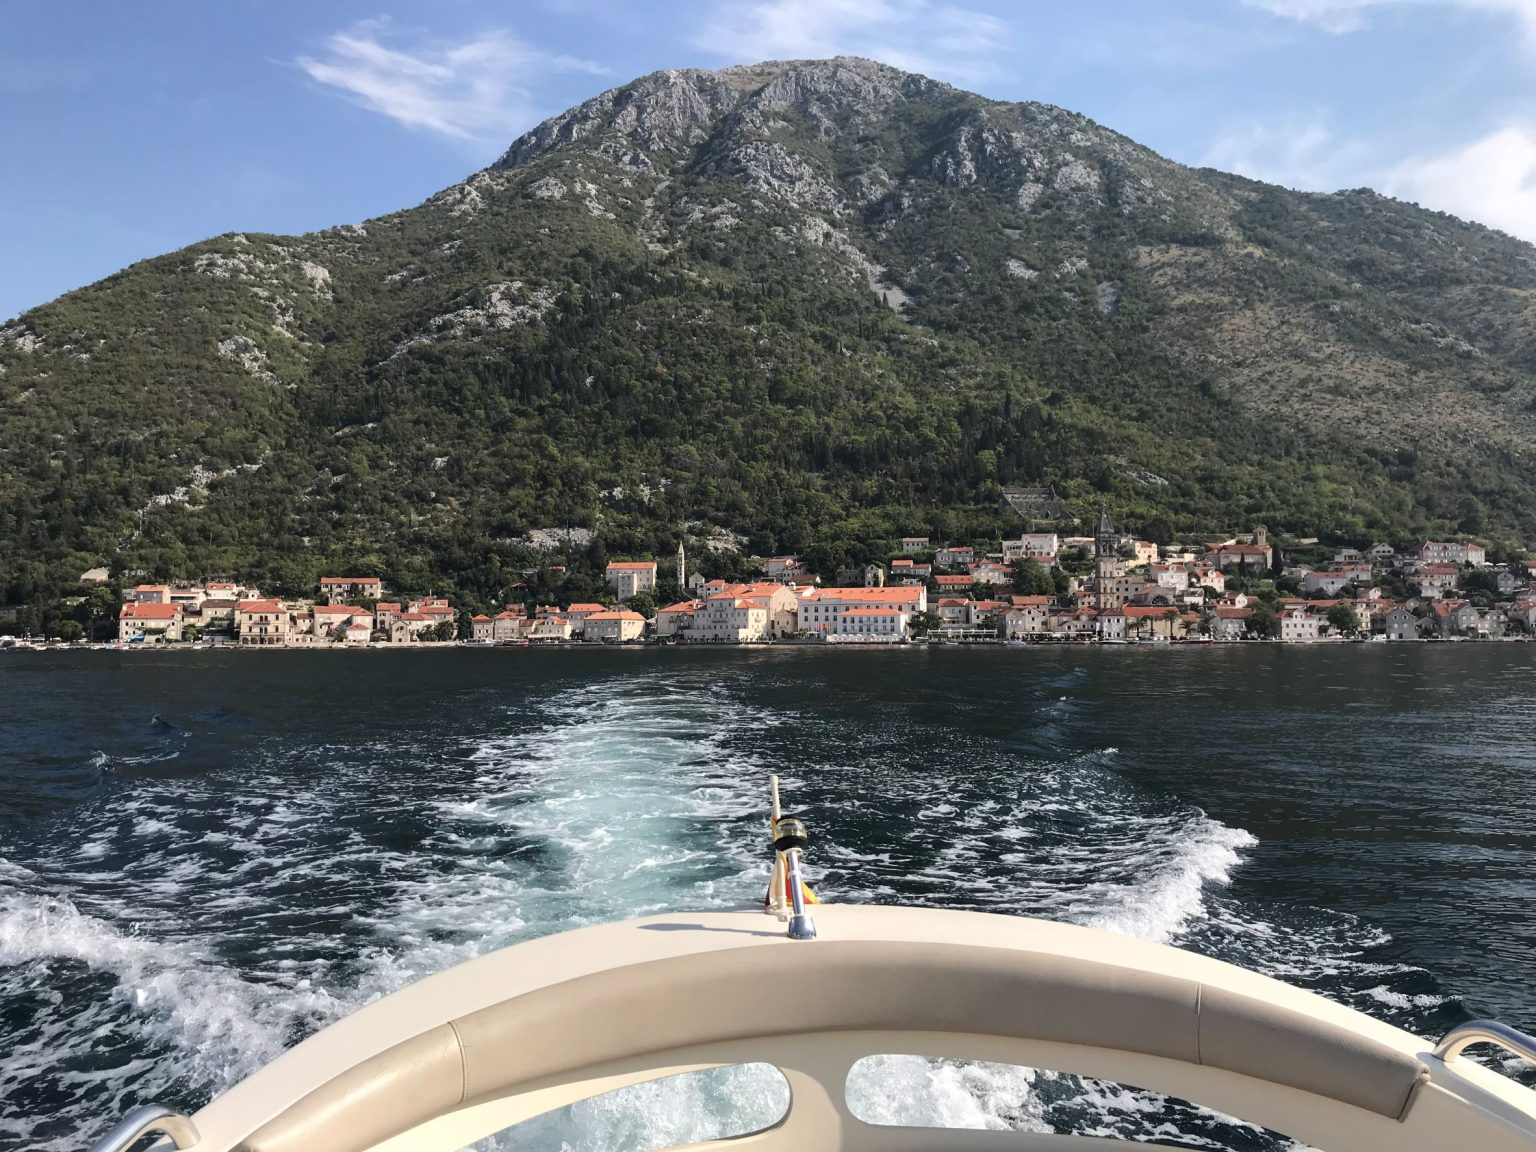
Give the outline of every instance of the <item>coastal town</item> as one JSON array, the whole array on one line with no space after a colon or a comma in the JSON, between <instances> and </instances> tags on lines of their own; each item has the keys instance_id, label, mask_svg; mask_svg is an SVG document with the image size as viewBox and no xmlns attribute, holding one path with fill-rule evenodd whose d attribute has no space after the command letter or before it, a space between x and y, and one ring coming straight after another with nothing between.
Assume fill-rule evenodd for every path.
<instances>
[{"instance_id":1,"label":"coastal town","mask_svg":"<svg viewBox=\"0 0 1536 1152\"><path fill-rule=\"evenodd\" d=\"M1092 537L1032 531L989 543L948 543L915 536L899 539L888 558L824 581L794 556L751 557L752 578L734 581L690 571L683 547L664 565L656 559L614 560L605 565L606 594L586 601L508 603L494 612L474 610L443 597L397 598L377 576L324 576L312 598L278 598L239 580L140 584L122 587L116 638L88 638L113 647L226 646L248 649L443 645L512 646L579 644L848 645L1051 643L1153 644L1524 639L1536 633L1536 559L1490 563L1484 547L1466 541L1423 541L1407 547L1340 548L1314 564L1289 563L1261 527L1224 540L1162 545L1117 532L1102 510ZM104 585L111 574L100 568L83 574L82 583ZM558 582L565 566L551 563L544 575Z\"/></svg>"}]
</instances>

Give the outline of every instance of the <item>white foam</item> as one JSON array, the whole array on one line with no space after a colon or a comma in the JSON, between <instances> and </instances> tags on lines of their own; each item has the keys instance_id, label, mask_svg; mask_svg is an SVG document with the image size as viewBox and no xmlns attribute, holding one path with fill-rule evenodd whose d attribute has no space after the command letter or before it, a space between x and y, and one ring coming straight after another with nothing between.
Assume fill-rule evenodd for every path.
<instances>
[{"instance_id":1,"label":"white foam","mask_svg":"<svg viewBox=\"0 0 1536 1152\"><path fill-rule=\"evenodd\" d=\"M1132 884L1116 886L1096 893L1106 906L1086 919L1090 926L1165 943L1185 931L1192 919L1206 915L1205 894L1209 885L1228 885L1232 870L1241 862L1241 851L1258 843L1250 833L1201 816L1172 848L1147 852L1148 871L1144 878Z\"/></svg>"},{"instance_id":2,"label":"white foam","mask_svg":"<svg viewBox=\"0 0 1536 1152\"><path fill-rule=\"evenodd\" d=\"M116 979L112 998L133 1010L146 1037L176 1048L179 1060L195 1061L199 1078L222 1085L245 1075L279 1055L286 1045L291 1022L301 1016L335 1019L342 1007L323 994L309 991L296 996L291 990L251 984L228 969L182 946L124 933L104 921L80 911L69 899L15 893L0 895L0 965L21 965L53 961L75 962Z\"/></svg>"}]
</instances>

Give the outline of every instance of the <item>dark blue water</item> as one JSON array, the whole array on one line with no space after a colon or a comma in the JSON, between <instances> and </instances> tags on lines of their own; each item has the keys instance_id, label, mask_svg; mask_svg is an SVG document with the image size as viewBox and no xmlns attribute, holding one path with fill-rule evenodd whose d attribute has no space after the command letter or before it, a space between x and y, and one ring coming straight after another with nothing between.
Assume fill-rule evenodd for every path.
<instances>
[{"instance_id":1,"label":"dark blue water","mask_svg":"<svg viewBox=\"0 0 1536 1152\"><path fill-rule=\"evenodd\" d=\"M118 654L0 653L0 1149L76 1149L130 1104L150 1097L191 1109L324 1023L417 977L527 937L649 911L745 903L761 895L764 778L778 771L792 806L810 813L813 873L824 898L901 901L1058 918L1169 942L1255 967L1428 1035L1476 1013L1536 1029L1536 995L1525 982L1536 938L1536 646L1418 645L1146 651L520 651ZM1192 1147L1283 1148L1275 1139L1194 1108L1108 1087L1003 1068L907 1064L881 1073L900 1078L906 1118L1143 1136ZM566 1116L546 1141L618 1150L634 1135L610 1113Z\"/></svg>"}]
</instances>

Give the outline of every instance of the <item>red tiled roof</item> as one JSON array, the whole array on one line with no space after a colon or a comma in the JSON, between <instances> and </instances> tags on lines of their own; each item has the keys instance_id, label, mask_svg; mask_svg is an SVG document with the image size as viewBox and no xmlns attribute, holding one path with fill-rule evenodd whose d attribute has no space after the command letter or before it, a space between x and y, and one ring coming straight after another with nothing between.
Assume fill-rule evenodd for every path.
<instances>
[{"instance_id":1,"label":"red tiled roof","mask_svg":"<svg viewBox=\"0 0 1536 1152\"><path fill-rule=\"evenodd\" d=\"M491 622L491 618L483 614L477 614L472 617L472 623L478 623Z\"/></svg>"},{"instance_id":2,"label":"red tiled roof","mask_svg":"<svg viewBox=\"0 0 1536 1152\"><path fill-rule=\"evenodd\" d=\"M607 566L607 571L644 570L653 569L657 567L655 560L646 562L610 562Z\"/></svg>"},{"instance_id":3,"label":"red tiled roof","mask_svg":"<svg viewBox=\"0 0 1536 1152\"><path fill-rule=\"evenodd\" d=\"M144 603L125 603L120 613L120 619L173 619L182 614L181 606L172 604Z\"/></svg>"},{"instance_id":4,"label":"red tiled roof","mask_svg":"<svg viewBox=\"0 0 1536 1152\"><path fill-rule=\"evenodd\" d=\"M381 585L381 579L376 577L322 577L319 582L321 586L332 585L363 585L368 584Z\"/></svg>"},{"instance_id":5,"label":"red tiled roof","mask_svg":"<svg viewBox=\"0 0 1536 1152\"><path fill-rule=\"evenodd\" d=\"M805 594L804 599L811 602L848 600L894 604L919 602L922 594L921 588L914 587L858 588L835 587L809 590Z\"/></svg>"},{"instance_id":6,"label":"red tiled roof","mask_svg":"<svg viewBox=\"0 0 1536 1152\"><path fill-rule=\"evenodd\" d=\"M607 621L644 621L645 617L639 613L631 611L603 611L587 617L588 624L594 620Z\"/></svg>"},{"instance_id":7,"label":"red tiled roof","mask_svg":"<svg viewBox=\"0 0 1536 1152\"><path fill-rule=\"evenodd\" d=\"M275 599L257 599L253 600L242 600L237 603L237 611L248 613L267 612L265 613L279 612L283 610L283 606L281 602Z\"/></svg>"}]
</instances>

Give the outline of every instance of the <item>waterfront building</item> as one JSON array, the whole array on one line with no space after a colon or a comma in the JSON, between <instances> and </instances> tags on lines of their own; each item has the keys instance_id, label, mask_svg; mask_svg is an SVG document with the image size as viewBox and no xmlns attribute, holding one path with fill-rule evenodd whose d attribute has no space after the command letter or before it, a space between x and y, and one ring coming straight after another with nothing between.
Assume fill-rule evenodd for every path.
<instances>
[{"instance_id":1,"label":"waterfront building","mask_svg":"<svg viewBox=\"0 0 1536 1152\"><path fill-rule=\"evenodd\" d=\"M1284 611L1280 618L1281 630L1280 639L1285 642L1296 643L1308 643L1318 641L1320 633L1321 620L1302 607Z\"/></svg>"},{"instance_id":2,"label":"waterfront building","mask_svg":"<svg viewBox=\"0 0 1536 1152\"><path fill-rule=\"evenodd\" d=\"M622 610L611 610L590 615L586 618L583 630L583 639L588 642L622 643L642 639L645 630L646 620L640 613ZM535 638L540 638L537 629L544 626L545 621L540 621L536 627ZM566 634L562 638L569 638L568 623Z\"/></svg>"},{"instance_id":3,"label":"waterfront building","mask_svg":"<svg viewBox=\"0 0 1536 1152\"><path fill-rule=\"evenodd\" d=\"M176 642L182 639L184 619L182 606L166 603L130 601L122 606L119 617L119 641L140 643L150 641Z\"/></svg>"},{"instance_id":4,"label":"waterfront building","mask_svg":"<svg viewBox=\"0 0 1536 1152\"><path fill-rule=\"evenodd\" d=\"M902 630L903 635L912 616L927 610L927 592L923 586L879 588L837 588L809 589L800 597L798 626L800 631L823 637L858 634L851 626L851 622L867 622L871 617L850 618L849 613L865 609L895 609L903 615Z\"/></svg>"},{"instance_id":5,"label":"waterfront building","mask_svg":"<svg viewBox=\"0 0 1536 1152\"><path fill-rule=\"evenodd\" d=\"M235 613L235 620L237 643L242 646L281 646L287 643L292 626L289 612L281 601L274 599L252 599L237 602Z\"/></svg>"},{"instance_id":6,"label":"waterfront building","mask_svg":"<svg viewBox=\"0 0 1536 1152\"><path fill-rule=\"evenodd\" d=\"M723 643L755 643L790 635L797 628L799 599L794 591L782 584L771 582L732 584L711 582L706 588L707 595L700 606L693 611L687 634L687 640Z\"/></svg>"},{"instance_id":7,"label":"waterfront building","mask_svg":"<svg viewBox=\"0 0 1536 1152\"><path fill-rule=\"evenodd\" d=\"M697 612L705 606L705 602L700 600L687 600L659 609L656 616L655 625L656 636L660 637L687 635L692 627Z\"/></svg>"},{"instance_id":8,"label":"waterfront building","mask_svg":"<svg viewBox=\"0 0 1536 1152\"><path fill-rule=\"evenodd\" d=\"M389 629L389 638L392 643L408 643L420 641L425 633L436 626L439 621L432 615L410 608L392 617Z\"/></svg>"},{"instance_id":9,"label":"waterfront building","mask_svg":"<svg viewBox=\"0 0 1536 1152\"><path fill-rule=\"evenodd\" d=\"M1094 551L1094 578L1093 607L1097 613L1123 605L1125 597L1115 587L1115 582L1125 577L1125 565L1118 553L1118 541L1105 504L1101 504L1100 512L1093 541Z\"/></svg>"},{"instance_id":10,"label":"waterfront building","mask_svg":"<svg viewBox=\"0 0 1536 1152\"><path fill-rule=\"evenodd\" d=\"M1413 640L1419 638L1420 620L1407 607L1397 606L1383 615L1383 633L1389 641Z\"/></svg>"}]
</instances>

